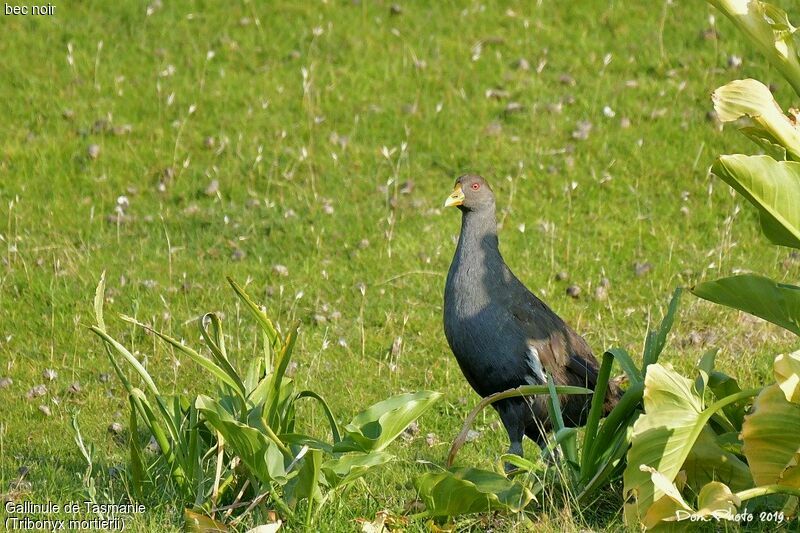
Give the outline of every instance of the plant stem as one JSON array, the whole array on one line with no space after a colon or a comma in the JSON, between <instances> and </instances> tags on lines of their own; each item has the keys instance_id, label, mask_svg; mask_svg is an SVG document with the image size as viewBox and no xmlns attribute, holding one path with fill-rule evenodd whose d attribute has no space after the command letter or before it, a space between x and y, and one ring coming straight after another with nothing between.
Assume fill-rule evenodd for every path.
<instances>
[{"instance_id":1,"label":"plant stem","mask_svg":"<svg viewBox=\"0 0 800 533\"><path fill-rule=\"evenodd\" d=\"M487 406L501 400L514 397L540 395L549 393L549 388L545 385L526 385L496 393L486 397L471 411L465 420L461 431L454 440L449 451L446 466L449 468L452 464L458 451L464 443L468 432L478 414ZM592 394L591 390L586 388L573 386L556 386L555 390L557 394Z\"/></svg>"},{"instance_id":2,"label":"plant stem","mask_svg":"<svg viewBox=\"0 0 800 533\"><path fill-rule=\"evenodd\" d=\"M736 493L736 496L743 501L757 497L773 494L787 494L800 497L800 488L796 488L783 485L774 484L772 485L768 485L756 487L739 492Z\"/></svg>"}]
</instances>

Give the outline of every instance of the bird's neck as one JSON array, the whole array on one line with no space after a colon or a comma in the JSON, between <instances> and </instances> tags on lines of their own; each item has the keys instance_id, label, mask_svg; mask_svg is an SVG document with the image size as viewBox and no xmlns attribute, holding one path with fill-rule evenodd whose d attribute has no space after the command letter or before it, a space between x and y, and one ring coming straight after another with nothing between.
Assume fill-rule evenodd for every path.
<instances>
[{"instance_id":1,"label":"bird's neck","mask_svg":"<svg viewBox=\"0 0 800 533\"><path fill-rule=\"evenodd\" d=\"M488 266L493 263L503 263L499 250L498 244L497 227L494 209L480 211L464 211L462 217L462 224L457 253L477 258Z\"/></svg>"}]
</instances>

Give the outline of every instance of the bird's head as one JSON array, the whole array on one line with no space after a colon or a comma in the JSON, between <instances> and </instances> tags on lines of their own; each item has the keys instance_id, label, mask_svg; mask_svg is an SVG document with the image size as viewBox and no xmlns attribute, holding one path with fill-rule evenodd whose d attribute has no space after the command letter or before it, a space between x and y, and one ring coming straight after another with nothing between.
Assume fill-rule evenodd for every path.
<instances>
[{"instance_id":1,"label":"bird's head","mask_svg":"<svg viewBox=\"0 0 800 533\"><path fill-rule=\"evenodd\" d=\"M491 188L487 181L481 176L468 174L460 177L456 180L453 192L446 200L444 206L446 207L455 206L464 211L494 211L495 199Z\"/></svg>"}]
</instances>

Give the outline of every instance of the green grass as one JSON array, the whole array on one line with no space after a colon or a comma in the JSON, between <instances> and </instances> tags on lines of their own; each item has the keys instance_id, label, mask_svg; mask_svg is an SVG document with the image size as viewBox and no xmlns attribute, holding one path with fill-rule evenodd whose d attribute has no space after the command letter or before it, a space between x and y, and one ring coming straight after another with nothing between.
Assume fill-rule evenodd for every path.
<instances>
[{"instance_id":1,"label":"green grass","mask_svg":"<svg viewBox=\"0 0 800 533\"><path fill-rule=\"evenodd\" d=\"M616 344L639 354L647 324L659 320L672 288L746 268L782 280L797 280L800 264L759 236L755 213L706 172L716 154L754 150L733 131L720 133L706 119L712 89L738 76L777 80L723 20L718 41L701 38L711 11L704 3L555 2L404 2L401 15L391 16L389 2L166 2L149 17L140 2L84 2L58 6L55 17L0 17L0 244L0 375L14 379L0 394L0 491L6 492L24 466L32 501L83 499L83 462L67 428L73 411L105 468L126 463L126 453L105 430L114 421L127 425L127 401L115 377L104 383L98 376L113 373L99 342L89 331L93 291L101 272L107 270L109 328L141 351L163 390L195 390L200 371L111 317L126 312L197 344L196 318L208 310L221 311L241 359L251 356L254 325L243 316L223 276L230 275L264 303L285 328L295 317L303 322L297 353L298 379L321 391L342 420L391 393L427 388L443 391L446 399L422 419L418 437L392 447L400 460L326 510L324 522L349 531L384 507L398 514L416 497L409 481L427 468L420 461L441 462L467 411L477 402L448 350L441 328L442 289L459 227L458 212L440 208L458 174L477 171L491 180L502 209L501 251L517 275L601 351ZM792 347L792 338L779 329L686 296L663 360L687 371L710 344L722 348L717 365L750 386L768 379L773 355ZM607 503L588 509L542 504L535 527L556 530L620 528L619 503L610 492ZM459 454L460 463L489 467L506 448L505 435L489 412L478 424L482 436ZM182 513L160 494L127 526L141 531L178 529ZM108 501L126 494L119 480L102 471L97 483ZM49 367L59 373L42 398L25 399ZM574 140L572 133L583 119L594 125L587 140ZM603 276L612 281L606 301L593 296ZM113 126L131 125L128 135L101 131L103 119ZM123 220L113 220L120 195L129 200ZM726 68L730 54L745 58L740 72ZM784 108L793 104L785 83L776 92ZM564 294L568 282L582 287L577 301ZM499 523L501 530L524 527L512 517ZM508 92L507 99L486 98L490 88ZM636 262L653 265L643 277L633 271ZM101 146L97 160L86 155L90 144ZM520 57L530 62L529 71L512 67ZM522 112L505 112L508 102L523 104ZM276 275L274 264L287 266L289 276ZM570 282L555 281L558 271L568 271ZM80 394L66 392L71 382L80 382ZM427 433L434 433L440 444L427 446ZM409 195L399 192L405 182L414 183ZM695 332L705 343L685 342ZM321 412L304 415L322 424ZM389 356L398 336L402 350ZM219 191L205 194L214 179Z\"/></svg>"}]
</instances>

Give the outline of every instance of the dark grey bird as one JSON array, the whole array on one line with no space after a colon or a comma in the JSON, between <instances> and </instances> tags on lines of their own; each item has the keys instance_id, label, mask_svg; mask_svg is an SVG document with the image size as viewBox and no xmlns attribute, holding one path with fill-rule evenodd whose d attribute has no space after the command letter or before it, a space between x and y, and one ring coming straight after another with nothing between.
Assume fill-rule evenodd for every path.
<instances>
[{"instance_id":1,"label":"dark grey bird","mask_svg":"<svg viewBox=\"0 0 800 533\"><path fill-rule=\"evenodd\" d=\"M474 390L483 397L523 385L546 384L549 373L557 384L582 386L594 390L598 375L598 363L586 341L519 281L506 264L499 250L494 195L487 181L475 174L459 177L444 206L457 206L462 213L461 232L446 282L444 294L444 331L450 347L465 377ZM510 398L494 403L510 440L509 453L523 456L522 439L525 434L542 448L546 443L546 434L551 428L545 396L534 398ZM573 427L585 424L591 401L591 396L570 395L561 398L563 419L567 426ZM611 384L605 403L606 413L613 405L620 390Z\"/></svg>"}]
</instances>

